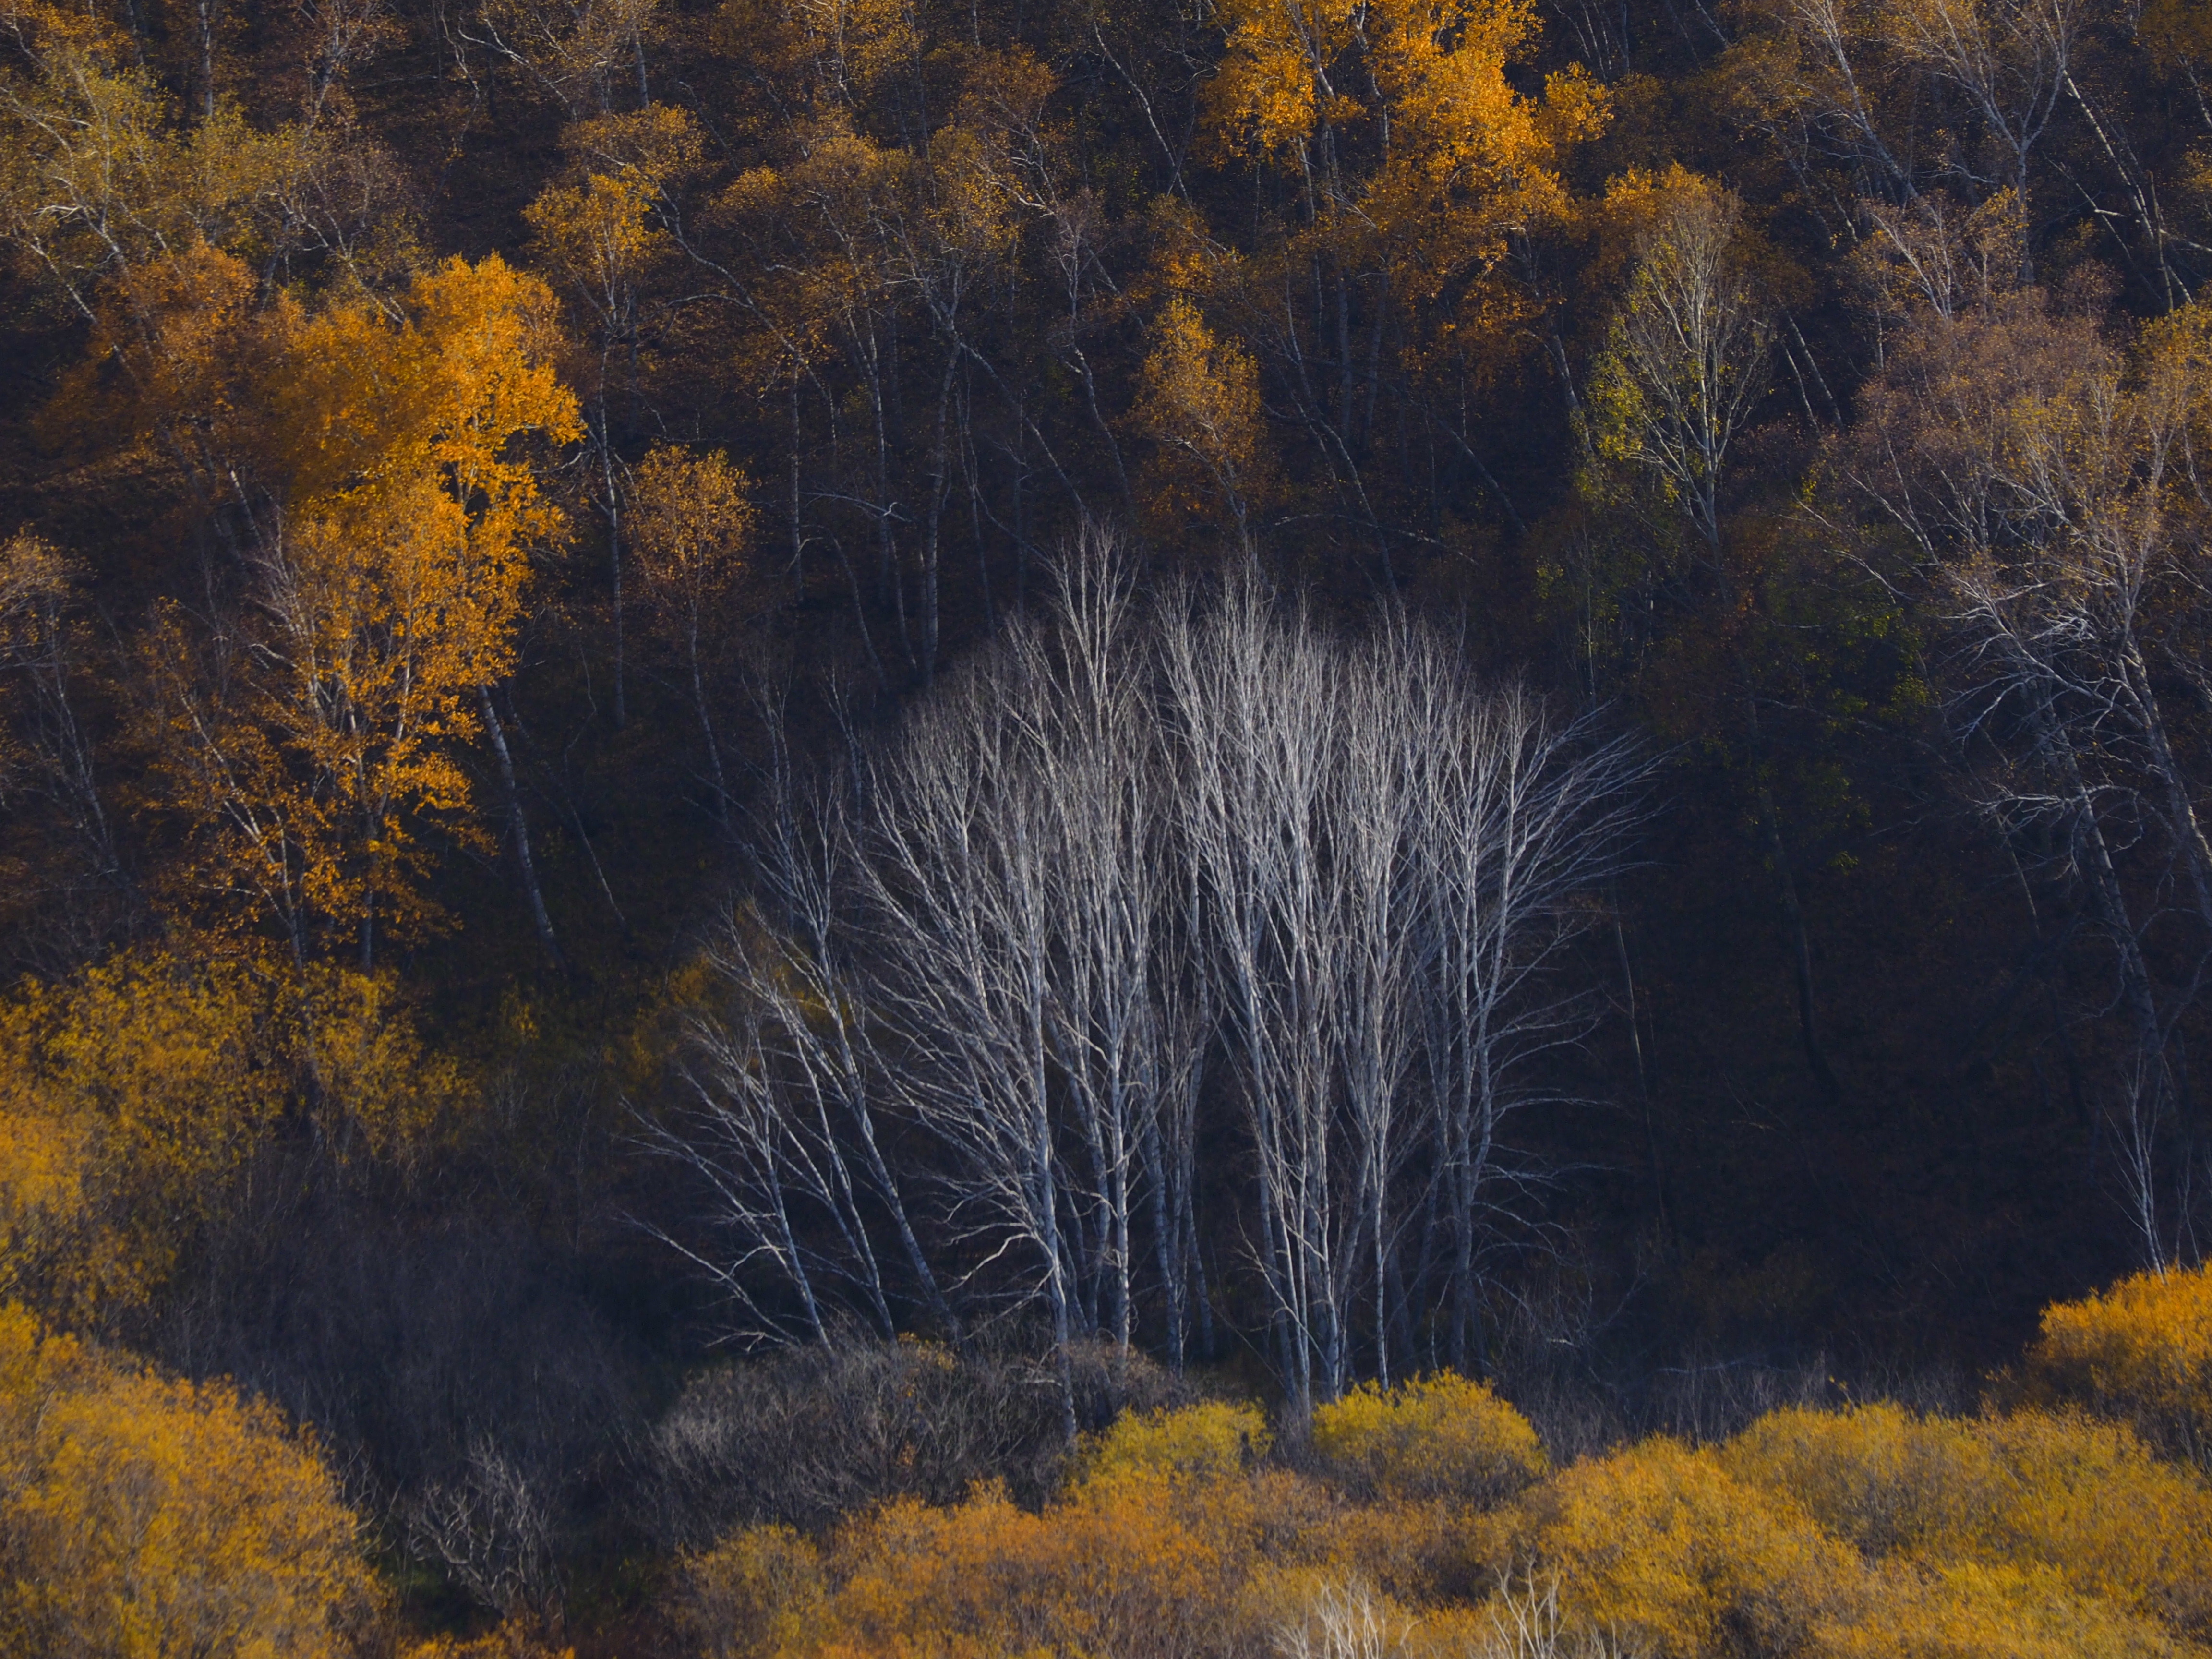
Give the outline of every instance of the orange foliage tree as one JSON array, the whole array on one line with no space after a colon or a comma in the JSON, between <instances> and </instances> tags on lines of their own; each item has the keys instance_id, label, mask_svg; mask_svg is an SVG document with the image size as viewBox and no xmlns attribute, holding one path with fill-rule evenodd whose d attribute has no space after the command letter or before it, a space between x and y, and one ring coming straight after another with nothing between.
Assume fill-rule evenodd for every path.
<instances>
[{"instance_id":1,"label":"orange foliage tree","mask_svg":"<svg viewBox=\"0 0 2212 1659\"><path fill-rule=\"evenodd\" d=\"M1534 279L1537 241L1577 216L1559 169L1609 118L1606 94L1577 67L1551 74L1540 97L1519 90L1510 73L1534 54L1541 31L1534 9L1511 0L1391 0L1379 6L1237 0L1224 9L1224 57L1203 99L1204 137L1214 155L1277 173L1297 195L1297 214L1237 258L1217 247L1200 263L1176 250L1168 313L1145 382L1156 405L1180 362L1198 363L1200 354L1170 349L1191 328L1180 294L1202 265L1213 328L1229 328L1234 339L1210 350L1232 364L1243 350L1267 368L1267 410L1285 444L1302 439L1311 465L1299 472L1310 493L1326 490L1388 566L1394 535L1375 442L1386 413L1401 410L1452 451L1513 515L1468 437L1463 406L1473 388L1496 386L1545 332L1554 297ZM1149 423L1170 443L1183 434L1155 416ZM1229 377L1223 392L1257 408Z\"/></svg>"},{"instance_id":2,"label":"orange foliage tree","mask_svg":"<svg viewBox=\"0 0 2212 1659\"><path fill-rule=\"evenodd\" d=\"M418 936L441 920L422 885L432 857L420 831L429 823L465 841L475 836L473 790L459 754L479 737L505 752L489 692L509 671L531 583L532 554L560 535L563 518L541 491L527 441L564 441L579 435L575 400L554 376L552 299L544 285L491 257L474 267L456 259L417 278L396 314L363 297L309 315L288 301L258 326L266 377L256 389L257 445L270 488L254 509L248 560L252 633L200 629L175 605L155 633L148 665L159 690L161 769L169 799L194 825L198 851L186 878L204 890L247 902L276 921L296 963L305 965L331 928L349 936L368 970L379 929Z\"/></svg>"},{"instance_id":3,"label":"orange foliage tree","mask_svg":"<svg viewBox=\"0 0 2212 1659\"><path fill-rule=\"evenodd\" d=\"M611 398L624 389L634 410L645 363L642 318L645 283L653 265L676 252L673 240L655 218L672 181L697 167L703 141L690 115L655 105L626 115L604 115L577 123L563 136L579 178L544 189L525 211L538 260L572 297L585 326L583 381L590 389L587 425L594 452L595 503L605 521L612 590L614 712L617 726L627 721L622 545L623 491Z\"/></svg>"},{"instance_id":4,"label":"orange foliage tree","mask_svg":"<svg viewBox=\"0 0 2212 1659\"><path fill-rule=\"evenodd\" d=\"M21 1299L82 1329L141 1315L211 1230L228 1224L244 1184L289 1124L301 1121L325 1159L336 1164L362 1154L406 1169L421 1154L447 1106L469 1097L470 1082L459 1065L426 1048L392 977L321 967L295 982L274 965L210 951L197 961L180 952L126 952L55 984L29 981L0 1006L0 1296Z\"/></svg>"},{"instance_id":5,"label":"orange foliage tree","mask_svg":"<svg viewBox=\"0 0 2212 1659\"><path fill-rule=\"evenodd\" d=\"M288 1094L280 1014L269 986L234 963L191 964L160 954L104 964L64 987L31 985L0 1014L0 1295L28 1298L79 1325L142 1305L163 1283L200 1231L220 1213L248 1164L273 1133Z\"/></svg>"}]
</instances>

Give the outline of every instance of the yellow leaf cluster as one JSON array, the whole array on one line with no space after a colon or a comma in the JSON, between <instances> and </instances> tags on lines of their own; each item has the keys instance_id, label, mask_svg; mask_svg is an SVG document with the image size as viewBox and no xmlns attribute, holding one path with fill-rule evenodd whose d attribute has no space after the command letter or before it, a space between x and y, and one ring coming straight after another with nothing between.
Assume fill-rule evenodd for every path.
<instances>
[{"instance_id":1,"label":"yellow leaf cluster","mask_svg":"<svg viewBox=\"0 0 2212 1659\"><path fill-rule=\"evenodd\" d=\"M687 1618L708 1655L978 1659L1012 1654L1110 1654L1143 1659L1216 1650L1254 1614L1243 1598L1270 1526L1267 1481L1248 1478L1241 1465L1258 1418L1249 1408L1216 1405L1146 1418L1091 1446L1085 1475L1042 1513L1020 1508L999 1487L979 1488L965 1503L944 1510L902 1498L848 1522L822 1547L775 1527L742 1531L690 1565Z\"/></svg>"},{"instance_id":2,"label":"yellow leaf cluster","mask_svg":"<svg viewBox=\"0 0 2212 1659\"><path fill-rule=\"evenodd\" d=\"M1735 1480L1714 1454L1662 1437L1597 1461L1574 1466L1529 1494L1518 1531L1520 1547L1559 1578L1570 1620L1589 1632L1626 1631L1656 1659L1680 1659L1740 1651L1779 1654L1802 1651L1815 1627L1850 1619L1863 1589L1862 1562L1790 1498Z\"/></svg>"},{"instance_id":3,"label":"yellow leaf cluster","mask_svg":"<svg viewBox=\"0 0 2212 1659\"><path fill-rule=\"evenodd\" d=\"M2127 1421L2152 1443L2203 1464L2212 1455L2212 1267L2138 1274L2082 1300L2053 1304L2043 1313L2039 1338L2027 1354L2023 1378L2032 1393L2045 1400L2067 1401Z\"/></svg>"},{"instance_id":4,"label":"yellow leaf cluster","mask_svg":"<svg viewBox=\"0 0 2212 1659\"><path fill-rule=\"evenodd\" d=\"M1160 529L1212 520L1245 548L1250 545L1253 516L1274 501L1281 488L1262 410L1258 364L1239 343L1218 336L1192 299L1176 294L1153 323L1153 345L1143 365L1133 422L1158 444L1163 461L1146 480L1146 510Z\"/></svg>"},{"instance_id":5,"label":"yellow leaf cluster","mask_svg":"<svg viewBox=\"0 0 2212 1659\"><path fill-rule=\"evenodd\" d=\"M170 1274L181 1248L225 1203L247 1164L273 1131L289 1092L280 1013L270 988L234 963L188 963L158 952L96 966L64 987L29 986L0 1016L0 1295L32 1297L77 1322L143 1303Z\"/></svg>"},{"instance_id":6,"label":"yellow leaf cluster","mask_svg":"<svg viewBox=\"0 0 2212 1659\"><path fill-rule=\"evenodd\" d=\"M641 110L576 122L564 136L564 143L578 159L580 179L549 185L524 211L536 256L575 292L605 334L622 331L635 307L635 286L652 260L672 249L672 239L651 219L669 183L696 167L703 148L702 137L688 113L653 104Z\"/></svg>"},{"instance_id":7,"label":"yellow leaf cluster","mask_svg":"<svg viewBox=\"0 0 2212 1659\"><path fill-rule=\"evenodd\" d=\"M1212 143L1225 155L1273 156L1291 149L1302 150L1316 137L1324 118L1340 123L1358 112L1358 106L1337 92L1332 77L1358 43L1360 22L1369 8L1349 0L1324 0L1316 4L1287 3L1285 0L1240 0L1222 9L1227 34L1222 68L1207 88L1206 114Z\"/></svg>"},{"instance_id":8,"label":"yellow leaf cluster","mask_svg":"<svg viewBox=\"0 0 2212 1659\"><path fill-rule=\"evenodd\" d=\"M1262 1413L1249 1404L1214 1401L1185 1408L1126 1414L1086 1443L1083 1464L1090 1479L1102 1481L1144 1473L1200 1481L1222 1480L1235 1476L1267 1455L1272 1438Z\"/></svg>"},{"instance_id":9,"label":"yellow leaf cluster","mask_svg":"<svg viewBox=\"0 0 2212 1659\"><path fill-rule=\"evenodd\" d=\"M1023 1510L1000 1492L985 1492L953 1510L936 1510L909 1499L894 1502L838 1542L831 1565L840 1585L830 1606L833 1632L817 1650L827 1659L902 1654L966 1656L1046 1652L1109 1652L1135 1659L1182 1652L1218 1618L1224 1541L1185 1522L1159 1481L1125 1478L1085 1484L1067 1502L1041 1516Z\"/></svg>"},{"instance_id":10,"label":"yellow leaf cluster","mask_svg":"<svg viewBox=\"0 0 2212 1659\"><path fill-rule=\"evenodd\" d=\"M2111 1605L2075 1596L2049 1569L1961 1565L1929 1569L1894 1563L1882 1570L1876 1595L1857 1623L1823 1633L1820 1652L1835 1659L2150 1659L2178 1653L2167 1632Z\"/></svg>"},{"instance_id":11,"label":"yellow leaf cluster","mask_svg":"<svg viewBox=\"0 0 2212 1659\"><path fill-rule=\"evenodd\" d=\"M145 1306L170 1279L182 1256L229 1212L255 1164L302 1102L323 1153L338 1162L359 1152L407 1168L420 1155L451 1105L469 1097L469 1080L458 1064L424 1045L392 976L319 968L298 982L280 969L222 952L124 954L54 985L30 982L0 1006L0 1297L25 1300L82 1329Z\"/></svg>"},{"instance_id":12,"label":"yellow leaf cluster","mask_svg":"<svg viewBox=\"0 0 2212 1659\"><path fill-rule=\"evenodd\" d=\"M298 1042L314 1111L316 1133L325 1152L340 1163L359 1152L404 1170L412 1170L453 1109L472 1097L472 1080L453 1056L434 1051L423 1042L396 976L388 971L367 975L349 969L318 968L307 975Z\"/></svg>"},{"instance_id":13,"label":"yellow leaf cluster","mask_svg":"<svg viewBox=\"0 0 2212 1659\"><path fill-rule=\"evenodd\" d=\"M179 1659L219 1653L249 1659L336 1659L367 1633L380 1596L361 1552L360 1525L313 1449L266 1407L243 1400L228 1386L167 1381L40 1330L20 1307L0 1305L0 1647L17 1654L101 1653L119 1659Z\"/></svg>"},{"instance_id":14,"label":"yellow leaf cluster","mask_svg":"<svg viewBox=\"0 0 2212 1659\"><path fill-rule=\"evenodd\" d=\"M556 1648L526 1623L510 1620L487 1634L471 1638L438 1637L408 1646L404 1650L404 1659L574 1659L574 1648Z\"/></svg>"},{"instance_id":15,"label":"yellow leaf cluster","mask_svg":"<svg viewBox=\"0 0 2212 1659\"><path fill-rule=\"evenodd\" d=\"M49 5L42 0L3 0L0 26L16 51L0 73L0 237L79 314L90 316L102 284L205 242L260 265L314 239L301 223L296 204L343 164L330 134L307 125L257 129L230 103L218 99L190 125L145 62L145 40L99 18L92 8ZM337 254L345 266L405 251L404 214L392 214L392 222Z\"/></svg>"},{"instance_id":16,"label":"yellow leaf cluster","mask_svg":"<svg viewBox=\"0 0 2212 1659\"><path fill-rule=\"evenodd\" d=\"M633 526L640 570L650 601L673 621L696 628L717 600L727 594L743 574L757 518L750 499L752 480L720 450L696 457L669 445L653 450L638 469L634 493Z\"/></svg>"},{"instance_id":17,"label":"yellow leaf cluster","mask_svg":"<svg viewBox=\"0 0 2212 1659\"><path fill-rule=\"evenodd\" d=\"M1518 1412L1495 1395L1488 1384L1443 1373L1407 1382L1387 1390L1368 1382L1315 1412L1311 1431L1313 1448L1331 1476L1353 1492L1366 1498L1447 1499L1464 1504L1490 1504L1511 1495L1547 1473L1549 1462L1534 1429Z\"/></svg>"},{"instance_id":18,"label":"yellow leaf cluster","mask_svg":"<svg viewBox=\"0 0 2212 1659\"><path fill-rule=\"evenodd\" d=\"M1893 1405L1875 1405L1841 1413L1796 1410L1771 1413L1720 1453L1720 1463L1741 1480L1775 1495L1788 1494L1831 1534L1871 1557L1942 1568L2005 1568L2053 1576L2068 1593L2200 1638L2212 1629L2212 1488L2185 1468L2160 1461L2124 1426L2033 1411L1972 1419L1921 1418Z\"/></svg>"}]
</instances>

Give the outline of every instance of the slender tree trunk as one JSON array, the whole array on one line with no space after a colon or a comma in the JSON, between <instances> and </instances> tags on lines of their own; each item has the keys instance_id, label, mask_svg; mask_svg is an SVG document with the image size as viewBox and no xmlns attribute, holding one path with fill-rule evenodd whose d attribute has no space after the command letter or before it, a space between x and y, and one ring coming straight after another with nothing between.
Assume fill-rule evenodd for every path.
<instances>
[{"instance_id":1,"label":"slender tree trunk","mask_svg":"<svg viewBox=\"0 0 2212 1659\"><path fill-rule=\"evenodd\" d=\"M612 605L613 657L613 711L617 730L626 729L627 719L623 571L620 533L620 501L613 474L611 437L604 387L605 372L602 368L599 414L599 438L603 472L604 505L606 516Z\"/></svg>"},{"instance_id":2,"label":"slender tree trunk","mask_svg":"<svg viewBox=\"0 0 2212 1659\"><path fill-rule=\"evenodd\" d=\"M496 761L505 799L512 840L533 925L548 960L557 969L565 966L540 885L527 828L526 817L504 730L496 711L489 683L478 683L480 708Z\"/></svg>"},{"instance_id":3,"label":"slender tree trunk","mask_svg":"<svg viewBox=\"0 0 2212 1659\"><path fill-rule=\"evenodd\" d=\"M704 685L699 641L699 618L696 605L690 614L688 637L689 665L696 712L710 763L718 826L726 839L731 830L731 797Z\"/></svg>"}]
</instances>

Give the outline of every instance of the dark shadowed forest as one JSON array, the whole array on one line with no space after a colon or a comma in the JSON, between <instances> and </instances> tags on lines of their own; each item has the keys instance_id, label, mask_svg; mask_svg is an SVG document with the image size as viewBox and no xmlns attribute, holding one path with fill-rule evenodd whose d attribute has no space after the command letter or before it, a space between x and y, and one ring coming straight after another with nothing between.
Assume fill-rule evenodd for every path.
<instances>
[{"instance_id":1,"label":"dark shadowed forest","mask_svg":"<svg viewBox=\"0 0 2212 1659\"><path fill-rule=\"evenodd\" d=\"M0 0L0 1646L52 1656L1259 1656L1317 1659L2202 1654L2212 1640L2212 10L2182 0Z\"/></svg>"}]
</instances>

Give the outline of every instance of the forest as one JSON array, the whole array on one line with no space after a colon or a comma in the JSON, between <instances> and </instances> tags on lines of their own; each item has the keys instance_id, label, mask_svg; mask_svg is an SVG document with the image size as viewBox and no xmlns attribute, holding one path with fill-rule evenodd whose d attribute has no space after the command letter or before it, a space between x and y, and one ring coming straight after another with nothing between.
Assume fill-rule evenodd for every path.
<instances>
[{"instance_id":1,"label":"forest","mask_svg":"<svg viewBox=\"0 0 2212 1659\"><path fill-rule=\"evenodd\" d=\"M2212 1016L2212 9L2189 0L0 0L0 1649L27 1655L363 1659L1711 1659L2212 1654L2212 1115L2191 1080Z\"/></svg>"}]
</instances>

